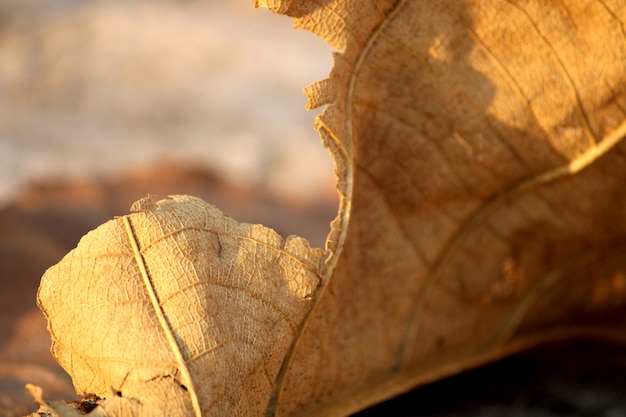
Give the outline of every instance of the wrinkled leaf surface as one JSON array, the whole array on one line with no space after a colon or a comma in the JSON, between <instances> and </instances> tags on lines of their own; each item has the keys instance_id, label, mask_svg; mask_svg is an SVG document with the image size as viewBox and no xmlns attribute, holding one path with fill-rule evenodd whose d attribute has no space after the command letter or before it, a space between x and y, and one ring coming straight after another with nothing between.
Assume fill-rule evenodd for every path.
<instances>
[{"instance_id":1,"label":"wrinkled leaf surface","mask_svg":"<svg viewBox=\"0 0 626 417\"><path fill-rule=\"evenodd\" d=\"M111 221L85 237L77 249L43 278L39 299L49 318L56 356L73 377L78 390L118 390L152 405L173 394L183 415L346 415L412 387L546 341L584 335L625 341L626 269L626 144L626 7L618 1L408 1L362 0L284 1L258 0L256 4L294 17L296 26L315 32L339 50L330 77L307 88L309 107L327 106L315 125L335 160L341 204L327 243L327 262L320 268L321 254L299 239L283 241L266 229L225 220L200 201L182 196L144 208L143 212Z\"/></svg>"}]
</instances>

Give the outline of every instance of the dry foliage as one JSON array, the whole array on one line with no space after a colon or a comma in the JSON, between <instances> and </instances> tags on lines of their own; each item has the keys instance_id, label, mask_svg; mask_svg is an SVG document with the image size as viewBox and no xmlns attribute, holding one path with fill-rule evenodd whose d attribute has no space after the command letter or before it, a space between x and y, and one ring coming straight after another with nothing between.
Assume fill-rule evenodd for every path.
<instances>
[{"instance_id":1,"label":"dry foliage","mask_svg":"<svg viewBox=\"0 0 626 417\"><path fill-rule=\"evenodd\" d=\"M341 203L327 243L326 257L299 238L283 240L268 228L237 223L196 198L177 196L160 202L144 199L137 213L112 220L84 237L76 249L43 277L38 300L49 319L55 356L73 377L77 391L105 396L91 414L111 416L183 415L316 416L345 415L423 383L549 340L585 336L625 341L626 302L626 147L626 7L619 1L389 1L381 0L257 1L258 5L295 17L296 26L314 31L339 50L330 78L306 88L310 107L327 106L316 125L336 164Z\"/></svg>"}]
</instances>

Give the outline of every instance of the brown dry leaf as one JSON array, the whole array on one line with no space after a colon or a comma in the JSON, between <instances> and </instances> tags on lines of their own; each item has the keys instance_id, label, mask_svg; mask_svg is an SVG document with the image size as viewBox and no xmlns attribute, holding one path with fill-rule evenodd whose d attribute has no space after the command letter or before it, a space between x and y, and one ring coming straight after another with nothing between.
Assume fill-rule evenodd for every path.
<instances>
[{"instance_id":1,"label":"brown dry leaf","mask_svg":"<svg viewBox=\"0 0 626 417\"><path fill-rule=\"evenodd\" d=\"M186 196L175 196L156 202L148 197L134 204L136 213L111 220L83 237L76 248L43 276L38 295L39 302L48 319L55 357L72 377L76 390L114 398L103 402L103 408L126 406L118 397L140 400L140 415L182 415L242 415L259 408L259 400L270 396L274 381L292 341L298 334L303 317L310 308L312 294L320 284L319 269L323 251L310 248L302 238L291 237L284 240L272 230L260 225L239 224L202 200ZM110 415L127 415L111 411Z\"/></svg>"},{"instance_id":2,"label":"brown dry leaf","mask_svg":"<svg viewBox=\"0 0 626 417\"><path fill-rule=\"evenodd\" d=\"M288 239L286 246L269 230L206 216L216 210L186 196L162 202L139 213L111 221L85 237L76 250L43 277L39 300L49 318L56 356L74 378L76 388L109 397L112 388L163 411L158 402L175 392L180 404L180 415L342 416L421 384L549 340L587 335L625 342L626 288L626 118L626 7L618 1L410 1L360 0L286 1L257 0L257 4L295 17L296 26L314 31L340 50L329 79L306 88L310 108L328 104L316 124L336 163L341 205L328 240L326 267L318 268L321 254L302 241ZM231 232L227 245L222 226Z\"/></svg>"}]
</instances>

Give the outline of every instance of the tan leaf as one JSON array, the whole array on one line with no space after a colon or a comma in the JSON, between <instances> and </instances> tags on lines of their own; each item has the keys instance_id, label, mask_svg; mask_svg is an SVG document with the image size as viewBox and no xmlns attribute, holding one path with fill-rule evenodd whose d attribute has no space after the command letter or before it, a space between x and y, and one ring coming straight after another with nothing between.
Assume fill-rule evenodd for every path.
<instances>
[{"instance_id":1,"label":"tan leaf","mask_svg":"<svg viewBox=\"0 0 626 417\"><path fill-rule=\"evenodd\" d=\"M71 374L77 392L95 393L99 396L139 399L145 408L162 410L164 415L244 415L259 407L258 401L269 396L280 367L320 282L318 273L322 251L310 248L304 240L293 236L284 240L265 226L238 223L199 199L185 196L174 196L158 202L143 200L134 204L142 211L110 221L83 237L77 247L43 276L38 295L40 306L49 319L49 329L53 338L53 353L61 365Z\"/></svg>"},{"instance_id":2,"label":"tan leaf","mask_svg":"<svg viewBox=\"0 0 626 417\"><path fill-rule=\"evenodd\" d=\"M625 150L626 118L626 9L617 2L463 1L354 1L292 2L257 1L261 5L295 16L295 25L313 31L344 52L336 55L330 79L308 88L310 106L328 105L316 125L336 160L344 199L334 272L309 322L282 386L277 414L343 415L423 383L553 338L590 334L624 338L624 330L592 317L613 312L626 302L626 260L623 254L626 234Z\"/></svg>"},{"instance_id":3,"label":"tan leaf","mask_svg":"<svg viewBox=\"0 0 626 417\"><path fill-rule=\"evenodd\" d=\"M144 212L111 221L85 237L77 249L43 278L39 301L48 315L58 360L73 376L77 389L103 393L123 383L123 395L136 398L151 394L150 405L178 389L183 415L344 416L418 385L550 340L584 336L625 341L626 297L626 142L626 8L617 1L427 1L343 0L305 1L257 0L257 4L295 17L296 26L314 31L339 50L329 79L307 87L308 107L327 105L316 126L336 163L341 207L328 239L326 265L319 268L320 254L302 241L282 241L268 230L255 226L261 236L272 236L272 245L250 232L253 227L224 220L234 237L226 246L220 222L202 223L213 209L185 196L158 203L158 210L143 202ZM145 386L157 380L165 393ZM224 266L224 253L231 253L231 262ZM275 258L288 265L277 269ZM182 228L198 234L175 233Z\"/></svg>"}]
</instances>

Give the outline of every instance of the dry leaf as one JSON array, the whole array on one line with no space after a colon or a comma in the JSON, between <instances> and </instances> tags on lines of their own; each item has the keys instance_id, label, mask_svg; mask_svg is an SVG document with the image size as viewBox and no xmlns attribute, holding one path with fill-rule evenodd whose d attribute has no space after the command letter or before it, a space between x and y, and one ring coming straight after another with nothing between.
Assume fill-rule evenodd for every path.
<instances>
[{"instance_id":1,"label":"dry leaf","mask_svg":"<svg viewBox=\"0 0 626 417\"><path fill-rule=\"evenodd\" d=\"M234 224L200 202L184 196L146 207L144 212L111 221L85 237L75 251L43 277L39 297L49 319L56 356L73 377L77 388L107 397L113 388L165 414L163 398L171 394L180 403L179 415L342 416L421 384L549 340L585 336L625 341L626 297L626 144L626 8L617 1L514 2L510 1L257 1L258 5L296 17L296 26L314 31L340 50L329 79L306 88L310 108L328 104L316 124L336 163L341 205L327 244L326 267L318 268L321 254L300 240L281 240L265 228ZM233 236L227 244L223 229Z\"/></svg>"},{"instance_id":2,"label":"dry leaf","mask_svg":"<svg viewBox=\"0 0 626 417\"><path fill-rule=\"evenodd\" d=\"M46 272L38 292L39 303L49 319L49 329L53 338L53 354L72 377L77 392L95 393L99 396L138 399L145 410L137 415L183 415L243 415L259 407L258 400L269 396L283 359L300 330L301 321L310 307L312 294L318 289L321 249L311 249L303 239L292 236L285 241L272 230L260 225L240 224L199 199L185 196L174 196L156 203L148 197L132 205L139 212L109 221L83 237L77 247L58 264ZM108 399L104 407L112 407Z\"/></svg>"}]
</instances>

